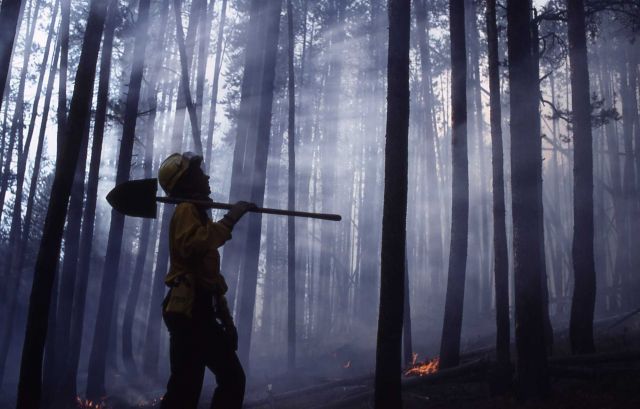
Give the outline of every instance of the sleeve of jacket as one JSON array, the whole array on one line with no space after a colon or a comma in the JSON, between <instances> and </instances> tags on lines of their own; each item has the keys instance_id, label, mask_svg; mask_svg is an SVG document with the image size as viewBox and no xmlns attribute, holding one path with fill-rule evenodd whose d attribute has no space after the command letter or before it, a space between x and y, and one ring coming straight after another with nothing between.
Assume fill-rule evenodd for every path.
<instances>
[{"instance_id":1,"label":"sleeve of jacket","mask_svg":"<svg viewBox=\"0 0 640 409\"><path fill-rule=\"evenodd\" d=\"M214 223L209 221L205 224L202 223L197 209L195 205L188 203L183 203L177 206L174 216L174 244L176 249L182 257L187 258L204 255L208 249L212 247L217 248L221 246L232 237L230 230L220 223Z\"/></svg>"}]
</instances>

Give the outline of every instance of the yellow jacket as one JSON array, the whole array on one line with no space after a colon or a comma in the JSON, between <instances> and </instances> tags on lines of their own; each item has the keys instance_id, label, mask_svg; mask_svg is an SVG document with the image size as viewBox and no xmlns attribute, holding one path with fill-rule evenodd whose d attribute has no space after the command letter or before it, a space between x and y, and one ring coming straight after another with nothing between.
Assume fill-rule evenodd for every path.
<instances>
[{"instance_id":1,"label":"yellow jacket","mask_svg":"<svg viewBox=\"0 0 640 409\"><path fill-rule=\"evenodd\" d=\"M170 256L170 267L164 282L172 289L164 312L176 312L185 314L190 317L195 295L195 287L219 297L223 296L227 290L227 285L224 278L220 272L220 256L218 250L227 240L231 239L231 232L229 228L220 223L213 222L202 214L194 204L188 203L181 203L176 208L171 221L169 236Z\"/></svg>"}]
</instances>

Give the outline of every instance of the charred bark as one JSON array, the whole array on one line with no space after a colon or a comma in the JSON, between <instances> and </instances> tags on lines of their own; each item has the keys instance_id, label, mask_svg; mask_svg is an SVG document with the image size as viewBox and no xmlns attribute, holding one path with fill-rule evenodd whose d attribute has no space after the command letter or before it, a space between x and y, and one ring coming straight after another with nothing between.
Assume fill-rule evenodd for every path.
<instances>
[{"instance_id":1,"label":"charred bark","mask_svg":"<svg viewBox=\"0 0 640 409\"><path fill-rule=\"evenodd\" d=\"M507 4L509 68L509 81L511 88L511 156L514 268L515 302L516 310L515 314L518 386L523 399L544 396L549 392L545 339L539 335L545 333L543 310L542 278L543 274L542 259L542 245L540 238L540 213L538 184L541 179L541 139L538 130L539 114L537 65L532 52L530 1L509 0Z\"/></svg>"},{"instance_id":2,"label":"charred bark","mask_svg":"<svg viewBox=\"0 0 640 409\"><path fill-rule=\"evenodd\" d=\"M457 366L459 361L466 269L468 238L469 200L469 181L467 148L466 75L466 49L464 7L464 0L451 0L449 8L451 44L451 54L452 76L451 85L452 107L452 186L451 237L445 311L440 351L440 364L442 368Z\"/></svg>"},{"instance_id":3,"label":"charred bark","mask_svg":"<svg viewBox=\"0 0 640 409\"><path fill-rule=\"evenodd\" d=\"M87 384L87 396L90 400L104 396L105 388L104 380L106 368L107 345L113 314L123 237L124 215L112 209L108 241L97 317L89 366ZM133 60L126 103L123 130L119 153L116 177L116 185L128 180L130 172L140 96L148 34L148 24L150 0L140 0L138 7L137 27L133 53Z\"/></svg>"},{"instance_id":4,"label":"charred bark","mask_svg":"<svg viewBox=\"0 0 640 409\"><path fill-rule=\"evenodd\" d=\"M569 37L569 56L570 54L574 145L574 229L572 253L574 272L574 289L571 310L570 337L573 354L582 354L595 352L593 333L593 322L596 292L596 276L594 256L594 213L593 190L593 159L590 93L584 9L583 0L567 0L567 10Z\"/></svg>"},{"instance_id":5,"label":"charred bark","mask_svg":"<svg viewBox=\"0 0 640 409\"><path fill-rule=\"evenodd\" d=\"M508 275L509 271L505 215L506 211L505 202L503 149L502 132L502 117L500 95L500 81L498 43L498 35L496 19L496 0L488 0L486 14L488 49L489 79L490 93L490 115L492 148L493 204L493 240L495 288L496 320L497 329L496 346L497 359L500 364L505 366L510 364L510 328L509 305L509 290Z\"/></svg>"},{"instance_id":6,"label":"charred bark","mask_svg":"<svg viewBox=\"0 0 640 409\"><path fill-rule=\"evenodd\" d=\"M106 11L106 3L94 0L91 4L75 84L71 106L69 124L62 150L62 155L56 168L43 234L36 262L35 272L30 299L26 333L22 355L18 390L17 409L38 409L40 404L41 390L42 358L47 329L50 302L56 266L60 255L60 248L67 208L85 125L85 118L89 115L93 85L95 77L100 40L103 30Z\"/></svg>"},{"instance_id":7,"label":"charred bark","mask_svg":"<svg viewBox=\"0 0 640 409\"><path fill-rule=\"evenodd\" d=\"M384 203L382 228L380 306L379 313L376 356L374 403L377 409L402 407L401 386L401 375L402 361L401 357L406 265L406 221L408 178L409 81L410 19L410 0L391 0L388 5L389 25L389 44L387 70L388 83L387 96L387 121L386 130Z\"/></svg>"}]
</instances>

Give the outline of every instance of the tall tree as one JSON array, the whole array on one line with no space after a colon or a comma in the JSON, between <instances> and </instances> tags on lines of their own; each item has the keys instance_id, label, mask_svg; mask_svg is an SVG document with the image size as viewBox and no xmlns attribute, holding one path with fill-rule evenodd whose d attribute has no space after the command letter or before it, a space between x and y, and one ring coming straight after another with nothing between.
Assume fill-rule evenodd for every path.
<instances>
[{"instance_id":1,"label":"tall tree","mask_svg":"<svg viewBox=\"0 0 640 409\"><path fill-rule=\"evenodd\" d=\"M590 353L595 351L593 335L593 322L596 293L596 276L594 254L594 212L593 189L593 159L590 92L585 24L585 10L583 0L567 0L568 35L571 72L571 85L573 114L574 154L574 229L572 254L574 271L574 289L571 309L570 326L570 339L573 353Z\"/></svg>"},{"instance_id":2,"label":"tall tree","mask_svg":"<svg viewBox=\"0 0 640 409\"><path fill-rule=\"evenodd\" d=\"M11 56L13 49L14 40L16 35L22 0L4 0L0 7L0 26L2 30L0 34L0 106L1 109L3 101L5 95L4 90L7 82L11 61Z\"/></svg>"},{"instance_id":3,"label":"tall tree","mask_svg":"<svg viewBox=\"0 0 640 409\"><path fill-rule=\"evenodd\" d=\"M511 144L511 156L514 272L515 296L515 316L518 386L523 398L545 395L548 391L548 381L545 339L540 335L545 333L543 314L542 268L542 248L544 244L540 242L540 225L541 209L538 197L542 190L538 188L542 173L541 139L538 132L539 112L539 96L537 66L532 50L530 1L508 0L507 5L510 100L511 120L510 124Z\"/></svg>"},{"instance_id":4,"label":"tall tree","mask_svg":"<svg viewBox=\"0 0 640 409\"><path fill-rule=\"evenodd\" d=\"M440 192L438 180L436 157L436 127L433 120L433 105L434 101L432 89L432 66L428 41L429 23L426 7L425 0L415 0L414 5L417 26L416 35L420 54L422 82L423 113L425 120L425 139L427 144L425 153L426 181L426 187L429 191L427 213L427 260L429 271L433 278L434 292L440 292L442 288L443 253L441 232L442 228L440 201Z\"/></svg>"},{"instance_id":5,"label":"tall tree","mask_svg":"<svg viewBox=\"0 0 640 409\"><path fill-rule=\"evenodd\" d=\"M451 94L452 140L451 152L452 158L452 194L451 231L449 263L444 320L440 350L440 365L444 368L455 366L459 364L459 360L466 268L468 237L469 199L469 181L467 147L466 74L466 51L464 5L464 0L452 0L449 4L449 17L451 44Z\"/></svg>"},{"instance_id":6,"label":"tall tree","mask_svg":"<svg viewBox=\"0 0 640 409\"><path fill-rule=\"evenodd\" d=\"M500 95L500 76L497 21L496 23L496 0L487 0L486 18L488 50L490 101L490 115L492 150L493 202L493 237L495 296L497 333L496 342L497 360L502 367L510 364L510 335L508 265L508 257L505 216L505 199L502 130L502 119Z\"/></svg>"},{"instance_id":7,"label":"tall tree","mask_svg":"<svg viewBox=\"0 0 640 409\"><path fill-rule=\"evenodd\" d=\"M124 364L131 370L135 372L135 364L133 350L133 320L141 284L150 241L150 230L151 224L149 219L144 219L140 235L139 249L136 261L132 283L125 309L125 313L122 326L122 348ZM146 101L150 113L145 125L144 174L144 178L152 178L152 170L155 133L155 123L158 107L157 99L158 89L158 81L160 76L163 60L161 53L153 53L149 73ZM157 40L157 49L164 49L166 28L168 17L169 0L162 0L160 12L160 21Z\"/></svg>"},{"instance_id":8,"label":"tall tree","mask_svg":"<svg viewBox=\"0 0 640 409\"><path fill-rule=\"evenodd\" d=\"M408 171L409 88L410 12L410 0L390 0L388 7L389 23L389 44L387 68L388 85L387 94L387 123L386 128L384 205L382 227L381 268L381 284L376 356L375 385L375 408L402 408L402 403L400 378L402 363L401 356L405 282L406 220Z\"/></svg>"},{"instance_id":9,"label":"tall tree","mask_svg":"<svg viewBox=\"0 0 640 409\"><path fill-rule=\"evenodd\" d=\"M170 207L165 206L161 220L161 228L159 246L156 257L154 282L153 287L151 305L156 306L161 304L165 291L164 277L169 257L169 229L172 212ZM157 372L160 349L159 335L161 331L161 316L156 308L150 308L148 314L143 361L144 372L148 375L155 375ZM185 122L185 109L187 109L187 101L188 93L182 88L189 83L181 78L178 87L175 112L171 142L171 152L181 151L183 144L183 137ZM184 52L187 60L187 67L191 66L197 28L200 19L198 18L203 1L199 0L191 2L189 23L187 29ZM196 123L192 122L191 126L196 128ZM195 116L190 116L191 120Z\"/></svg>"},{"instance_id":10,"label":"tall tree","mask_svg":"<svg viewBox=\"0 0 640 409\"><path fill-rule=\"evenodd\" d=\"M20 71L19 81L14 112L10 131L8 151L7 151L0 183L0 214L2 214L4 208L6 195L10 180L11 168L14 147L16 152L16 162L20 162L24 131L24 116L26 83L29 65L30 57L32 53L32 46L41 3L39 1L35 3L32 14L30 14L31 22L27 27L26 36L24 42L24 51L22 61L22 67Z\"/></svg>"},{"instance_id":11,"label":"tall tree","mask_svg":"<svg viewBox=\"0 0 640 409\"><path fill-rule=\"evenodd\" d=\"M212 83L212 92L208 126L207 131L207 137L205 157L205 169L208 170L211 165L212 158L213 132L214 132L217 106L220 71L221 71L222 51L224 29L226 20L227 0L222 0L220 15L220 19L218 23L218 28L214 69L214 75Z\"/></svg>"},{"instance_id":12,"label":"tall tree","mask_svg":"<svg viewBox=\"0 0 640 409\"><path fill-rule=\"evenodd\" d=\"M288 132L288 208L291 210L295 209L295 105L295 85L294 52L295 45L293 9L291 0L287 0L288 46ZM287 329L288 349L288 365L289 369L295 368L296 348L296 278L295 274L296 258L295 233L295 218L291 216L287 218L288 241L288 253L287 261L288 277L287 281L288 293L287 301L288 321Z\"/></svg>"},{"instance_id":13,"label":"tall tree","mask_svg":"<svg viewBox=\"0 0 640 409\"><path fill-rule=\"evenodd\" d=\"M189 74L189 67L191 63L193 53L188 57L185 43L181 13L181 0L174 0L174 8L176 24L176 36L180 58L181 74L180 78L181 82L181 88L184 95L184 99L191 123L191 127L196 153L202 155L203 152L198 117L194 103L191 96ZM206 0L197 0L201 5L197 12L201 13L206 13ZM192 14L190 19L198 21L201 16ZM197 22L195 26L197 29Z\"/></svg>"},{"instance_id":14,"label":"tall tree","mask_svg":"<svg viewBox=\"0 0 640 409\"><path fill-rule=\"evenodd\" d=\"M17 404L17 409L38 409L40 405L43 349L46 337L51 295L56 267L60 254L61 241L68 203L81 144L86 118L89 114L99 48L106 14L106 2L95 0L91 2L76 79L69 116L70 120L62 151L62 155L57 164L36 264L30 299L26 334L22 354Z\"/></svg>"},{"instance_id":15,"label":"tall tree","mask_svg":"<svg viewBox=\"0 0 640 409\"><path fill-rule=\"evenodd\" d=\"M56 158L60 157L63 141L67 112L67 88L68 70L69 48L70 22L71 5L70 4L71 0L61 0L61 21L59 30L61 49L59 75L59 83L57 113L57 153Z\"/></svg>"},{"instance_id":16,"label":"tall tree","mask_svg":"<svg viewBox=\"0 0 640 409\"><path fill-rule=\"evenodd\" d=\"M259 207L263 205L266 180L266 170L271 129L275 70L277 50L280 27L280 15L282 7L282 0L271 0L264 5L264 29L262 43L264 50L260 75L260 97L257 114L253 119L253 126L257 131L255 135L255 154L251 181L250 200ZM239 352L240 358L248 368L256 296L256 291L262 220L260 213L251 213L249 217L247 229L245 252L245 258L242 269L238 301L238 314Z\"/></svg>"},{"instance_id":17,"label":"tall tree","mask_svg":"<svg viewBox=\"0 0 640 409\"><path fill-rule=\"evenodd\" d=\"M107 109L113 45L115 30L119 19L118 0L110 0L107 20L105 25L100 62L100 71L92 143L92 148L87 185L86 201L83 216L78 264L78 275L75 283L73 307L70 320L71 324L69 338L69 344L66 350L65 367L61 375L54 402L60 407L65 407L74 403L77 395L77 376L82 339L86 297L95 224L95 217L102 148Z\"/></svg>"},{"instance_id":18,"label":"tall tree","mask_svg":"<svg viewBox=\"0 0 640 409\"><path fill-rule=\"evenodd\" d=\"M18 295L20 286L23 279L23 264L28 243L31 224L33 204L42 152L42 140L45 132L41 130L34 162L34 167L28 199L26 213L23 224L21 223L22 213L21 199L27 158L28 148L24 149L18 164L18 180L14 202L13 216L9 236L10 250L5 259L5 268L8 273L9 280L7 280L6 293L8 311L0 351L0 385L2 385L4 377L6 360L11 342L15 335L13 329L19 299ZM55 19L55 10L50 27L50 33L45 50L33 108L32 117L37 116L37 110L49 54ZM57 48L51 66L47 85L43 115L44 128L46 128L47 118L52 91L53 79L55 78L56 66L59 54L59 48ZM28 134L26 146L28 146L35 127L35 117L31 122ZM11 277L12 271L15 277Z\"/></svg>"},{"instance_id":19,"label":"tall tree","mask_svg":"<svg viewBox=\"0 0 640 409\"><path fill-rule=\"evenodd\" d=\"M115 295L124 230L124 215L113 209L111 213L111 218L98 312L92 346L87 383L87 396L90 400L104 396L107 346L111 324L113 317ZM116 185L124 182L129 179L138 112L146 49L148 36L149 0L140 0L138 7L137 27L133 52L133 61L130 77L124 116L123 132L120 147L116 177Z\"/></svg>"}]
</instances>

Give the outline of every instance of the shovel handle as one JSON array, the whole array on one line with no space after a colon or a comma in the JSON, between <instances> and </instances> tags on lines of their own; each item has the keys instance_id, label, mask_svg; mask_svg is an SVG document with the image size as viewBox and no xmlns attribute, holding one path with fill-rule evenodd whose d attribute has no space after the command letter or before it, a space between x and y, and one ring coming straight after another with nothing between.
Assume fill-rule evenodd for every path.
<instances>
[{"instance_id":1,"label":"shovel handle","mask_svg":"<svg viewBox=\"0 0 640 409\"><path fill-rule=\"evenodd\" d=\"M309 212L284 210L280 209L266 208L256 208L249 210L250 212L298 217L302 217L325 220L336 221L341 221L341 216L336 214L313 213ZM174 204L178 204L184 202L188 202L208 208L219 209L224 209L228 210L232 208L232 204L200 200L193 200L176 198L162 197L156 197L156 201L163 203Z\"/></svg>"}]
</instances>

